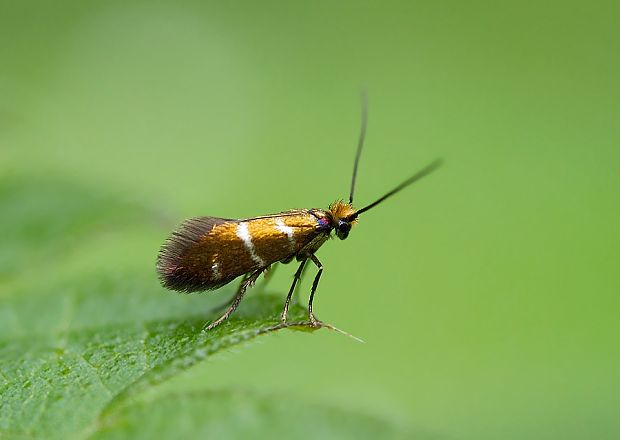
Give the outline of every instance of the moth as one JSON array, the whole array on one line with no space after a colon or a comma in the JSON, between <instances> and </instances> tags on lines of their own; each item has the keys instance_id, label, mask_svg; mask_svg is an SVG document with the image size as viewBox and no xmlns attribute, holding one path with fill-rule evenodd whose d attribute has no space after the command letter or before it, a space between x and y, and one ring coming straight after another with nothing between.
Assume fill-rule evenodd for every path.
<instances>
[{"instance_id":1,"label":"moth","mask_svg":"<svg viewBox=\"0 0 620 440\"><path fill-rule=\"evenodd\" d=\"M316 255L317 251L333 234L341 240L345 240L361 214L375 207L385 200L433 171L441 164L441 160L436 160L373 202L360 209L353 208L353 200L358 166L366 135L367 121L367 106L363 96L361 126L354 163L348 202L337 200L327 208L295 209L274 214L242 219L232 219L206 216L187 219L171 235L161 247L155 269L164 288L188 293L216 289L229 283L239 277L243 277L238 289L224 313L204 328L209 331L224 322L236 309L250 286L275 263L288 263L296 259L299 264L288 292L280 319L285 324L293 292L307 263L312 262L318 269L312 284L308 305L309 324L318 328L321 324L313 312L313 300L324 268Z\"/></svg>"}]
</instances>

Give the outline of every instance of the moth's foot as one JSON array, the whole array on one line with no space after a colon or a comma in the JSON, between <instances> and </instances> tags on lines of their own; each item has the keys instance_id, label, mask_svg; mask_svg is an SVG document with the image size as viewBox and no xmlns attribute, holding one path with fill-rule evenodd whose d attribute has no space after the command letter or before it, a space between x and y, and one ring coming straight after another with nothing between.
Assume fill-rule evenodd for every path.
<instances>
[{"instance_id":1,"label":"moth's foot","mask_svg":"<svg viewBox=\"0 0 620 440\"><path fill-rule=\"evenodd\" d=\"M309 316L310 326L317 328L319 328L323 326L323 323L314 316L314 314L310 313Z\"/></svg>"}]
</instances>

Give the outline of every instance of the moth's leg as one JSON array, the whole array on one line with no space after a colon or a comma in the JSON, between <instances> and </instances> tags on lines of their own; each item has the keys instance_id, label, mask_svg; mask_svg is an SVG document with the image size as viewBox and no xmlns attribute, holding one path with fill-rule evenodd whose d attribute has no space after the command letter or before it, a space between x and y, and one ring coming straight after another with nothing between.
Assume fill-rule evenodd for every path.
<instances>
[{"instance_id":1,"label":"moth's leg","mask_svg":"<svg viewBox=\"0 0 620 440\"><path fill-rule=\"evenodd\" d=\"M264 273L263 281L260 286L264 289L273 276L278 265L275 263L266 268L263 273Z\"/></svg>"},{"instance_id":2,"label":"moth's leg","mask_svg":"<svg viewBox=\"0 0 620 440\"><path fill-rule=\"evenodd\" d=\"M231 296L228 300L219 304L211 309L212 312L217 312L225 309L229 307L237 296L238 292L238 290L236 293Z\"/></svg>"},{"instance_id":3,"label":"moth's leg","mask_svg":"<svg viewBox=\"0 0 620 440\"><path fill-rule=\"evenodd\" d=\"M281 315L281 322L286 322L289 307L294 290L295 292L295 287L303 272L307 259L301 260L301 262L296 272L295 271L293 282L287 295L283 311Z\"/></svg>"},{"instance_id":4,"label":"moth's leg","mask_svg":"<svg viewBox=\"0 0 620 440\"><path fill-rule=\"evenodd\" d=\"M315 255L311 253L310 258L314 264L319 268L318 272L314 279L311 291L308 307L309 319L312 325L316 327L320 325L320 321L316 319L313 313L313 301L315 292L318 285L319 280L323 271L323 267L321 263Z\"/></svg>"},{"instance_id":5,"label":"moth's leg","mask_svg":"<svg viewBox=\"0 0 620 440\"><path fill-rule=\"evenodd\" d=\"M231 314L235 311L242 299L247 289L255 282L262 272L263 272L264 268L262 268L257 270L249 275L242 281L236 294L229 306L222 316L215 321L212 322L207 326L203 329L206 331L210 330L219 325L223 322L228 319Z\"/></svg>"},{"instance_id":6,"label":"moth's leg","mask_svg":"<svg viewBox=\"0 0 620 440\"><path fill-rule=\"evenodd\" d=\"M262 273L264 273L264 280L261 285L262 288L264 288L273 275L277 266L275 264L262 269ZM223 310L229 307L234 301L238 294L237 292L231 296L227 301L223 302L216 306L211 309L211 311L215 312Z\"/></svg>"},{"instance_id":7,"label":"moth's leg","mask_svg":"<svg viewBox=\"0 0 620 440\"><path fill-rule=\"evenodd\" d=\"M211 312L218 312L227 309L234 301L238 294L241 284L240 286L236 292L228 299L226 301L219 304L211 309ZM242 284L245 280L245 277L242 282Z\"/></svg>"},{"instance_id":8,"label":"moth's leg","mask_svg":"<svg viewBox=\"0 0 620 440\"><path fill-rule=\"evenodd\" d=\"M296 289L293 294L291 301L294 305L300 302L300 289ZM298 279L301 281L303 279L306 272L309 266L305 264Z\"/></svg>"}]
</instances>

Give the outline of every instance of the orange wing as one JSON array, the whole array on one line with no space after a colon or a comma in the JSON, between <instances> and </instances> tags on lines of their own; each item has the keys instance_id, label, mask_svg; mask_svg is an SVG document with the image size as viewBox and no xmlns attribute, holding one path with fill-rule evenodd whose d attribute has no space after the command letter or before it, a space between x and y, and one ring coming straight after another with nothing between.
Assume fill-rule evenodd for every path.
<instances>
[{"instance_id":1,"label":"orange wing","mask_svg":"<svg viewBox=\"0 0 620 440\"><path fill-rule=\"evenodd\" d=\"M239 276L268 266L278 261L289 260L320 235L325 235L324 223L310 210L286 212L269 216L238 220L204 217L188 219L171 236L161 248L157 263L157 271L163 286L169 289L188 292L214 289L223 286Z\"/></svg>"}]
</instances>

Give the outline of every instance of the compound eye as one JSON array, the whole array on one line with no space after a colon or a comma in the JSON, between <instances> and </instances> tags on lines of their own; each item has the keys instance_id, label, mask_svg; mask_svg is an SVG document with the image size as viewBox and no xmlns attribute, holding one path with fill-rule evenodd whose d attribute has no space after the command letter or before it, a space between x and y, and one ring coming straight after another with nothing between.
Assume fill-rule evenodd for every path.
<instances>
[{"instance_id":1,"label":"compound eye","mask_svg":"<svg viewBox=\"0 0 620 440\"><path fill-rule=\"evenodd\" d=\"M336 228L336 234L339 238L343 240L347 237L349 233L351 228L351 224L347 222L340 220Z\"/></svg>"}]
</instances>

